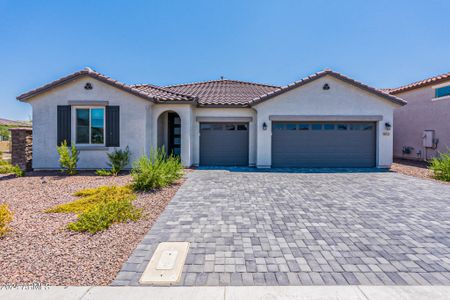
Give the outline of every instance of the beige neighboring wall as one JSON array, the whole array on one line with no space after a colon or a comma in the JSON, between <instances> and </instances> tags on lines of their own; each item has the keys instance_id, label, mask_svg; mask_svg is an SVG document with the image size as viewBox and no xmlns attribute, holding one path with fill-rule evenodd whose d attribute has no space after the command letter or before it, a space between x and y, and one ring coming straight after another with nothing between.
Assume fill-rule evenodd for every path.
<instances>
[{"instance_id":1,"label":"beige neighboring wall","mask_svg":"<svg viewBox=\"0 0 450 300\"><path fill-rule=\"evenodd\" d=\"M432 84L424 87L400 93L394 95L402 98L408 102L405 106L398 108L394 111L394 120L396 125L394 128L394 157L401 157L411 159L424 159L434 157L440 152L446 152L450 145L450 97L444 97L440 100L434 99L435 95L435 91ZM422 138L424 130L435 130L435 138L439 139L437 149L424 148ZM413 147L411 154L407 155L402 152L403 147ZM421 155L416 155L419 150ZM450 84L450 80L446 83Z\"/></svg>"}]
</instances>

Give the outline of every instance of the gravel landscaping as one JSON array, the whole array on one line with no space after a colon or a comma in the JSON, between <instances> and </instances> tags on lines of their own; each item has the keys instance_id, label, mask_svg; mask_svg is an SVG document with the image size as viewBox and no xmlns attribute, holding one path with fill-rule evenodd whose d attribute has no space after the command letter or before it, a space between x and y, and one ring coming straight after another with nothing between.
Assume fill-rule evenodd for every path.
<instances>
[{"instance_id":1,"label":"gravel landscaping","mask_svg":"<svg viewBox=\"0 0 450 300\"><path fill-rule=\"evenodd\" d=\"M69 177L51 173L35 172L21 178L15 178L10 175L0 175L0 202L6 202L15 215L11 224L12 232L0 240L0 284L22 284L36 282L53 285L106 285L112 282L121 267L170 201L185 179L180 180L174 185L156 192L139 194L134 203L137 207L143 208L143 216L139 221L122 224L114 224L107 230L94 235L70 232L64 228L68 223L75 220L75 215L55 213L44 213L43 211L56 205L72 201L77 198L71 195L80 189L97 187L104 185L124 185L130 182L131 178L128 174L116 177L103 177L95 176L91 172Z\"/></svg>"},{"instance_id":2,"label":"gravel landscaping","mask_svg":"<svg viewBox=\"0 0 450 300\"><path fill-rule=\"evenodd\" d=\"M417 161L401 159L395 159L391 167L391 171L392 171L406 175L412 176L420 178L425 179L436 181L445 184L450 184L449 182L434 179L432 170L428 169L428 164L423 161Z\"/></svg>"}]
</instances>

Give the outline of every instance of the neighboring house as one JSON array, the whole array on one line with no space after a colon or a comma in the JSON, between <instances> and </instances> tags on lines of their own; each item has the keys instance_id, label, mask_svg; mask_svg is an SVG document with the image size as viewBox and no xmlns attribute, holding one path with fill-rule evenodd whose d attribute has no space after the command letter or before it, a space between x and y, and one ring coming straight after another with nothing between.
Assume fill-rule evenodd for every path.
<instances>
[{"instance_id":1,"label":"neighboring house","mask_svg":"<svg viewBox=\"0 0 450 300\"><path fill-rule=\"evenodd\" d=\"M407 101L407 105L397 108L394 113L394 120L396 125L394 131L394 156L411 159L426 160L446 151L450 146L450 73L446 73L438 76L433 77L393 89L387 89L386 91Z\"/></svg>"},{"instance_id":2,"label":"neighboring house","mask_svg":"<svg viewBox=\"0 0 450 300\"><path fill-rule=\"evenodd\" d=\"M8 141L10 138L10 128L19 127L31 127L31 122L23 121L16 121L0 118L0 141Z\"/></svg>"},{"instance_id":3,"label":"neighboring house","mask_svg":"<svg viewBox=\"0 0 450 300\"><path fill-rule=\"evenodd\" d=\"M79 167L85 169L105 168L107 160L106 153L117 147L123 148L129 146L134 159L156 147L164 146L168 151L180 155L184 166L201 165L212 166L303 167L389 167L392 162L392 140L393 110L405 104L404 100L363 84L331 70L325 70L283 87L231 80L218 80L162 87L147 84L139 85L126 85L87 68L19 96L18 100L30 103L33 109L33 168L38 169L54 169L59 168L56 146L64 140L74 142L81 151Z\"/></svg>"}]
</instances>

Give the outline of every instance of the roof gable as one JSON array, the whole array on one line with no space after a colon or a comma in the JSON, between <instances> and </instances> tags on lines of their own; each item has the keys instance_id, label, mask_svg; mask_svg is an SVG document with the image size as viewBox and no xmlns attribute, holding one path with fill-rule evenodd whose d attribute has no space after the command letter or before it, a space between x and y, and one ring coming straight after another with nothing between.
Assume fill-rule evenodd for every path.
<instances>
[{"instance_id":1,"label":"roof gable","mask_svg":"<svg viewBox=\"0 0 450 300\"><path fill-rule=\"evenodd\" d=\"M273 98L279 95L287 92L307 84L313 81L328 75L352 85L373 94L390 101L398 105L405 105L406 101L402 99L395 96L391 95L386 92L377 89L364 84L339 73L333 71L327 68L326 70L319 72L313 74L307 77L283 87L277 89L268 93L255 98L250 101L250 105L252 106L268 100Z\"/></svg>"},{"instance_id":2,"label":"roof gable","mask_svg":"<svg viewBox=\"0 0 450 300\"><path fill-rule=\"evenodd\" d=\"M20 95L16 98L21 101L26 101L38 95L48 91L58 86L60 86L79 78L87 76L125 91L137 96L153 102L172 101L194 101L194 98L188 95L184 95L172 92L156 86L150 86L145 88L141 88L123 83L106 76L89 68L82 69L84 70L76 72L30 91Z\"/></svg>"}]
</instances>

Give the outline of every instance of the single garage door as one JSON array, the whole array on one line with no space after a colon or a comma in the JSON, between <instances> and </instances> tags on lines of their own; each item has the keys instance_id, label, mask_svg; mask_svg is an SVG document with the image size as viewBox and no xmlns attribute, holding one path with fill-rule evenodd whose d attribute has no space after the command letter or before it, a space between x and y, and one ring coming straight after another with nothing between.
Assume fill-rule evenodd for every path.
<instances>
[{"instance_id":1,"label":"single garage door","mask_svg":"<svg viewBox=\"0 0 450 300\"><path fill-rule=\"evenodd\" d=\"M249 146L249 134L248 123L200 123L200 165L207 166L248 166Z\"/></svg>"},{"instance_id":2,"label":"single garage door","mask_svg":"<svg viewBox=\"0 0 450 300\"><path fill-rule=\"evenodd\" d=\"M325 122L273 122L272 127L272 167L374 167L376 154L376 128L375 123L349 122L341 122L337 123Z\"/></svg>"}]
</instances>

